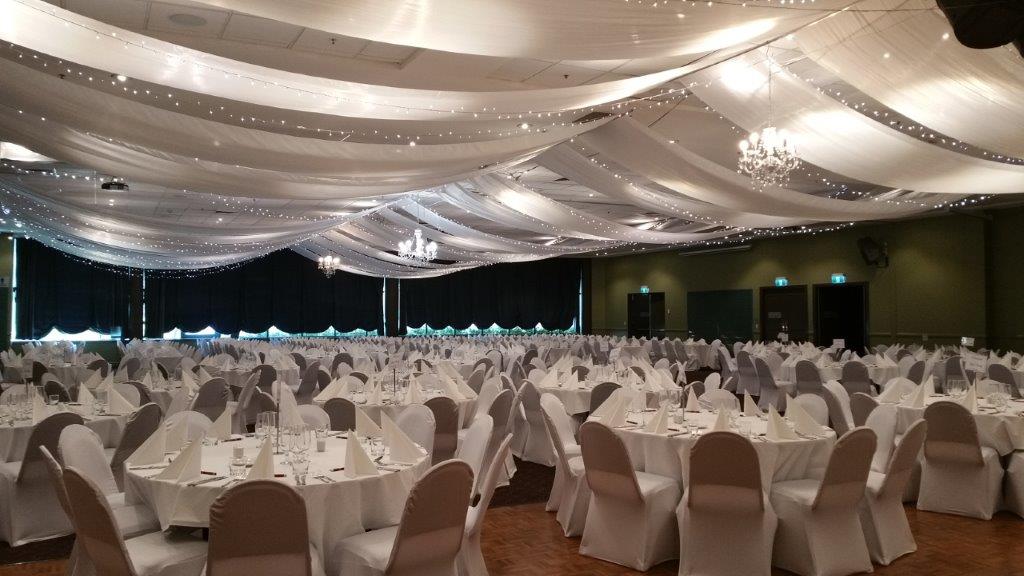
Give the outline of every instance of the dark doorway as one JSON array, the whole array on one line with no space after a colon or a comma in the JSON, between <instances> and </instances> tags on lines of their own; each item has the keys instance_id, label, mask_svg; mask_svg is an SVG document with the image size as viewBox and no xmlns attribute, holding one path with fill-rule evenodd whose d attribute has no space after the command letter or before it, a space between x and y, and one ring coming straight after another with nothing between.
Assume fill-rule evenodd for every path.
<instances>
[{"instance_id":1,"label":"dark doorway","mask_svg":"<svg viewBox=\"0 0 1024 576\"><path fill-rule=\"evenodd\" d=\"M662 291L652 293L628 293L628 313L627 332L629 337L664 337L665 331L665 295Z\"/></svg>"},{"instance_id":2,"label":"dark doorway","mask_svg":"<svg viewBox=\"0 0 1024 576\"><path fill-rule=\"evenodd\" d=\"M851 284L827 284L814 286L815 326L816 343L820 346L831 346L835 339L844 339L845 348L862 353L868 341L868 288L866 283L853 283Z\"/></svg>"},{"instance_id":3,"label":"dark doorway","mask_svg":"<svg viewBox=\"0 0 1024 576\"><path fill-rule=\"evenodd\" d=\"M761 287L760 292L760 313L761 339L765 341L778 340L780 332L788 334L789 341L798 342L807 341L809 329L808 312L808 297L806 285L780 287Z\"/></svg>"},{"instance_id":4,"label":"dark doorway","mask_svg":"<svg viewBox=\"0 0 1024 576\"><path fill-rule=\"evenodd\" d=\"M718 290L716 291L692 291L687 293L687 319L689 332L696 338L703 338L710 342L715 339L721 339L727 343L752 340L753 316L753 290Z\"/></svg>"}]
</instances>

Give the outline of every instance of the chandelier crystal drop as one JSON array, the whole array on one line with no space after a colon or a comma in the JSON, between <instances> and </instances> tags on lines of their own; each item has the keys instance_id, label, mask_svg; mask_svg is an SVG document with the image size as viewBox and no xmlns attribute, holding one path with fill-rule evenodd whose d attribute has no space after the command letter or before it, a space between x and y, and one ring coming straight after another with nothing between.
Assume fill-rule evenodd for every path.
<instances>
[{"instance_id":1,"label":"chandelier crystal drop","mask_svg":"<svg viewBox=\"0 0 1024 576\"><path fill-rule=\"evenodd\" d=\"M323 272L327 278L331 278L340 268L340 258L336 256L322 256L318 258L318 269Z\"/></svg>"},{"instance_id":2,"label":"chandelier crystal drop","mask_svg":"<svg viewBox=\"0 0 1024 576\"><path fill-rule=\"evenodd\" d=\"M418 228L414 231L414 237L398 243L398 255L403 258L424 262L429 262L435 259L438 251L438 246L434 241L425 242L423 238L422 230Z\"/></svg>"},{"instance_id":3,"label":"chandelier crystal drop","mask_svg":"<svg viewBox=\"0 0 1024 576\"><path fill-rule=\"evenodd\" d=\"M785 131L773 126L773 102L772 85L774 66L766 47L766 59L768 66L768 88L769 102L768 125L759 132L754 130L747 139L739 141L739 151L738 172L749 175L755 190L762 190L769 186L778 186L788 182L790 174L800 163L793 140Z\"/></svg>"}]
</instances>

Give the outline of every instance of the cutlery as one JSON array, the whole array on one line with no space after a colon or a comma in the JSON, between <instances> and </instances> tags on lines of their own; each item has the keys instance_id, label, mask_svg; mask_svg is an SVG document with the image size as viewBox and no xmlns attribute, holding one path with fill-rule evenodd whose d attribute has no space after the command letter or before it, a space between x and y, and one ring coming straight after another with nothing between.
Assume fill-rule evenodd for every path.
<instances>
[{"instance_id":1,"label":"cutlery","mask_svg":"<svg viewBox=\"0 0 1024 576\"><path fill-rule=\"evenodd\" d=\"M201 480L191 482L186 485L192 487L216 481L223 480L227 478L226 476L214 476L209 478L205 478Z\"/></svg>"}]
</instances>

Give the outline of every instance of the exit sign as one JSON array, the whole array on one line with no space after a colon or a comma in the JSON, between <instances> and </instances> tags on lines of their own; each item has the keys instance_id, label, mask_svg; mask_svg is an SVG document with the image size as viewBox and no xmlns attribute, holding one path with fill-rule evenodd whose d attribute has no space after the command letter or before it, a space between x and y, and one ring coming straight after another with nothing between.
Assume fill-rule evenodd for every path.
<instances>
[{"instance_id":1,"label":"exit sign","mask_svg":"<svg viewBox=\"0 0 1024 576\"><path fill-rule=\"evenodd\" d=\"M841 273L832 273L831 276L831 284L842 284L846 283L846 278L845 274Z\"/></svg>"},{"instance_id":2,"label":"exit sign","mask_svg":"<svg viewBox=\"0 0 1024 576\"><path fill-rule=\"evenodd\" d=\"M649 286L644 285L640 287L640 293L645 294L646 294L650 293L650 289Z\"/></svg>"},{"instance_id":3,"label":"exit sign","mask_svg":"<svg viewBox=\"0 0 1024 576\"><path fill-rule=\"evenodd\" d=\"M783 276L779 276L774 279L774 285L777 287L785 287L789 285L788 277Z\"/></svg>"}]
</instances>

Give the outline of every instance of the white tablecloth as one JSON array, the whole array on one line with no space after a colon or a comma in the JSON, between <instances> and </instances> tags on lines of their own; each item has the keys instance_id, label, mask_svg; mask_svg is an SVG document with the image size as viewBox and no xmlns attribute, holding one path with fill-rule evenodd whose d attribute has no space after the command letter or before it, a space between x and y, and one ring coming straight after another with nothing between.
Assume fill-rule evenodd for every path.
<instances>
[{"instance_id":1,"label":"white tablecloth","mask_svg":"<svg viewBox=\"0 0 1024 576\"><path fill-rule=\"evenodd\" d=\"M806 438L775 442L763 438L767 426L766 421L756 418L742 417L738 420L750 422L752 434L758 435L753 444L759 458L763 486L766 490L775 481L820 477L826 467L836 439L835 433L831 430L823 437L814 439ZM640 430L616 429L617 434L622 438L636 470L675 478L687 484L690 450L697 440L689 435L672 429L680 429L683 425L672 423L668 435L651 434ZM690 413L685 416L689 420L696 418L702 427L701 432L709 430L717 415L708 411L698 414Z\"/></svg>"},{"instance_id":2,"label":"white tablecloth","mask_svg":"<svg viewBox=\"0 0 1024 576\"><path fill-rule=\"evenodd\" d=\"M23 459L33 427L30 420L17 421L15 426L4 425L0 426L0 462L10 462L19 461ZM127 416L101 416L99 417L86 417L85 425L98 434L106 449L116 447L120 440L125 425L127 421Z\"/></svg>"},{"instance_id":3,"label":"white tablecloth","mask_svg":"<svg viewBox=\"0 0 1024 576\"><path fill-rule=\"evenodd\" d=\"M1024 401L1010 401L1008 407L1001 413L997 413L983 400L979 400L979 412L974 415L981 444L993 448L1001 455L1006 455L1016 450L1024 450ZM897 411L897 433L902 435L915 422L923 418L924 410L900 405ZM938 401L951 400L949 396L937 395L926 399L926 406Z\"/></svg>"},{"instance_id":4,"label":"white tablecloth","mask_svg":"<svg viewBox=\"0 0 1024 576\"><path fill-rule=\"evenodd\" d=\"M867 367L870 379L876 384L883 385L890 380L899 376L899 370L898 366L887 366L881 367L868 363ZM823 382L831 380L841 381L842 377L842 363L834 363L823 368L819 367L819 371ZM789 382L796 382L795 365L782 365L777 373L773 373L773 379Z\"/></svg>"},{"instance_id":5,"label":"white tablecloth","mask_svg":"<svg viewBox=\"0 0 1024 576\"><path fill-rule=\"evenodd\" d=\"M88 369L86 365L62 364L52 364L47 366L48 371L55 375L63 385L67 388L83 383L92 375L92 371ZM24 375L31 375L31 367L27 372L23 371Z\"/></svg>"},{"instance_id":6,"label":"white tablecloth","mask_svg":"<svg viewBox=\"0 0 1024 576\"><path fill-rule=\"evenodd\" d=\"M365 398L361 393L348 397L357 407L361 409L376 423L380 426L382 413L386 413L393 421L410 405L403 402L397 403L391 403L391 394L383 394L384 404L367 404ZM477 399L473 399L466 399L456 400L460 418L460 423L464 426L468 424L468 419L473 415ZM425 394L426 399L441 395L435 391L427 390ZM314 401L314 403L322 407L323 403Z\"/></svg>"},{"instance_id":7,"label":"white tablecloth","mask_svg":"<svg viewBox=\"0 0 1024 576\"><path fill-rule=\"evenodd\" d=\"M568 414L573 415L586 413L590 411L590 404L593 386L598 382L587 381L580 384L580 388L570 389L563 387L537 387L538 394L551 394L557 397L563 404ZM646 392L646 405L651 408L658 407L662 401L667 401L679 403L681 388L673 390L660 390L656 392Z\"/></svg>"},{"instance_id":8,"label":"white tablecloth","mask_svg":"<svg viewBox=\"0 0 1024 576\"><path fill-rule=\"evenodd\" d=\"M324 546L336 546L342 539L372 529L394 525L399 522L410 489L431 464L426 456L417 464L396 472L384 471L378 476L346 477L344 472L328 472L345 464L346 440L339 437L327 438L327 452L318 453L311 449L311 462L306 486L296 487L306 502L311 541L320 553L328 574L336 574L340 568L329 563L339 555L333 550L325 550ZM193 527L209 527L209 506L223 491L228 479L191 487L184 483L152 479L160 470L128 470L126 474L126 500L130 503L142 503L153 510L163 528L173 525ZM244 446L247 458L255 458L260 446L256 438L246 438L240 441L226 442L202 448L202 470L229 477L228 467L233 447ZM275 472L286 476L276 479L294 487L290 466L284 463L284 456L275 456ZM337 482L326 484L312 476L325 474Z\"/></svg>"},{"instance_id":9,"label":"white tablecloth","mask_svg":"<svg viewBox=\"0 0 1024 576\"><path fill-rule=\"evenodd\" d=\"M217 368L210 368L204 367L211 376L218 376L224 378L228 385L240 388L244 386L252 373L252 369L235 368L224 370ZM287 369L277 369L277 379L284 382L294 389L299 385L299 373L298 368L289 368Z\"/></svg>"}]
</instances>

